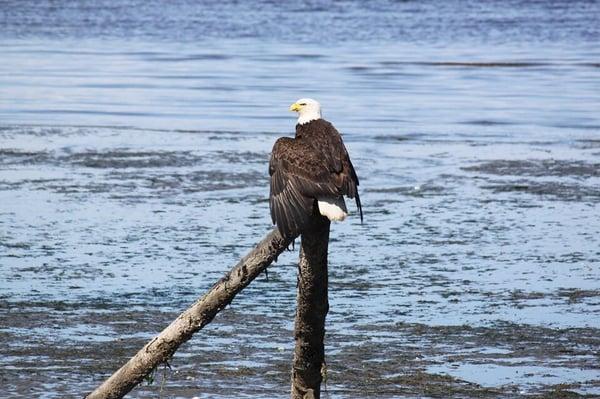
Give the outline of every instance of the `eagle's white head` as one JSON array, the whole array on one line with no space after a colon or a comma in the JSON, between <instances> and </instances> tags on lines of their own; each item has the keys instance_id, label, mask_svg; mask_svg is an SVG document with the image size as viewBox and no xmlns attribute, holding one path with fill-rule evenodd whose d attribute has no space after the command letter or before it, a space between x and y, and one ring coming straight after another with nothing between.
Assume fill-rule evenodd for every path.
<instances>
[{"instance_id":1,"label":"eagle's white head","mask_svg":"<svg viewBox=\"0 0 600 399\"><path fill-rule=\"evenodd\" d=\"M321 118L321 108L320 103L313 99L307 98L303 98L298 100L289 107L290 111L298 112L298 124L304 124Z\"/></svg>"}]
</instances>

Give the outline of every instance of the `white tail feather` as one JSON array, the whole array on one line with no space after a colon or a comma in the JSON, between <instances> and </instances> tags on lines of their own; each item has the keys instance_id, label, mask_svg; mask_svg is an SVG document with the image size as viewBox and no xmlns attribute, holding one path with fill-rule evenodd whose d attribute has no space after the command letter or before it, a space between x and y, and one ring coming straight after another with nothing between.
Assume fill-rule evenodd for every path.
<instances>
[{"instance_id":1,"label":"white tail feather","mask_svg":"<svg viewBox=\"0 0 600 399\"><path fill-rule=\"evenodd\" d=\"M346 218L347 214L347 210L344 198L340 196L341 197L326 197L318 198L318 206L320 214L327 217L330 221L342 221Z\"/></svg>"}]
</instances>

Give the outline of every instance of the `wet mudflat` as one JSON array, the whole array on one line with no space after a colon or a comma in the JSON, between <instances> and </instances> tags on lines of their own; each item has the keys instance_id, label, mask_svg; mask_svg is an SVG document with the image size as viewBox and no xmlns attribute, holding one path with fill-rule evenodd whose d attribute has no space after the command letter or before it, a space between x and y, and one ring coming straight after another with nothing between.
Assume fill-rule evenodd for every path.
<instances>
[{"instance_id":1,"label":"wet mudflat","mask_svg":"<svg viewBox=\"0 0 600 399\"><path fill-rule=\"evenodd\" d=\"M599 395L598 349L600 345L598 267L598 192L597 145L583 139L537 143L514 143L475 138L443 139L420 135L401 140L348 134L346 139L361 168L368 217L362 226L355 218L333 227L331 250L331 309L328 319L327 350L327 391L330 397L593 397ZM204 292L269 229L265 166L274 135L228 132L143 131L138 129L62 127L58 133L53 129L20 126L3 128L2 239L3 284L2 305L3 384L9 397L32 395L44 397L76 396L91 389ZM159 396L161 388L165 397L281 397L287 390L293 345L292 324L295 306L295 253L284 253L266 276L253 283L216 320L178 352L168 368L157 370L153 383L137 388L131 397ZM528 190L523 187L547 187L544 192Z\"/></svg>"},{"instance_id":2,"label":"wet mudflat","mask_svg":"<svg viewBox=\"0 0 600 399\"><path fill-rule=\"evenodd\" d=\"M2 397L79 398L96 386L201 295L269 231L267 162L276 137L293 134L294 119L286 107L300 96L316 97L323 103L324 115L341 130L360 178L366 221L361 225L354 212L346 223L333 225L330 247L330 311L327 321L327 376L325 390L327 398L588 398L600 396L600 59L597 3L592 1L522 2L356 2L282 5L264 2L176 2L169 7L151 2L58 2L8 1L0 10L0 374ZM287 398L292 354L297 252L289 252L237 297L234 302L129 397L210 398Z\"/></svg>"},{"instance_id":3,"label":"wet mudflat","mask_svg":"<svg viewBox=\"0 0 600 399\"><path fill-rule=\"evenodd\" d=\"M355 322L351 333L334 328L328 335L328 368L326 390L331 397L469 397L473 398L524 397L597 397L597 358L594 351L598 344L597 328L556 329L501 322L475 328L464 325L434 327L419 323L389 323L367 324ZM157 325L165 325L177 314L168 312L125 311L119 307L108 309L100 304L87 303L74 306L46 303L34 310L28 302L26 309L14 308L26 319L42 319L44 323L27 323L27 327L48 329L46 337L51 336L53 329L82 335L56 342L30 337L10 351L10 367L4 372L5 384L12 396L47 395L50 390L55 397L74 396L74 392L84 392L97 380L94 376L111 374L115 360L125 360L147 342L139 330L150 331ZM291 332L285 312L281 309L271 309L267 315L246 314L246 309L229 309L199 337L186 344L168 366L160 367L148 382L134 391L130 397L159 397L161 388L165 397L283 397L289 378L289 366L292 349L289 344ZM100 323L115 339L100 338L107 333L89 328ZM16 325L23 324L9 318Z\"/></svg>"}]
</instances>

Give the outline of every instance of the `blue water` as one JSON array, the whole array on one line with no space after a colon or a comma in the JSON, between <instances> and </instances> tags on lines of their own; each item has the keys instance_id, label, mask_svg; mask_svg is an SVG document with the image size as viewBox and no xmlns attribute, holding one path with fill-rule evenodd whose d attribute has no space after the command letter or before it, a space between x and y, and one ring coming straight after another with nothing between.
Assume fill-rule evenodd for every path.
<instances>
[{"instance_id":1,"label":"blue water","mask_svg":"<svg viewBox=\"0 0 600 399\"><path fill-rule=\"evenodd\" d=\"M269 230L267 161L275 138L293 134L295 119L286 109L299 97L314 97L322 103L324 116L341 131L359 175L366 220L362 226L354 213L348 222L334 225L330 250L331 310L328 319L331 398L360 397L348 376L369 362L403 358L412 338L397 326L412 323L431 329L455 326L492 329L505 322L539 334L600 330L600 24L600 7L597 2L340 1L279 4L275 2L127 2L1 1L0 14L0 329L14 347L0 356L8 371L3 378L7 397L60 397L88 392L128 355L118 351L120 339L148 339L210 286ZM220 371L264 366L268 371L291 362L296 253L284 254L273 269L270 282L256 281L200 340L207 348L186 347L175 361L193 381L213 381L182 392L187 377L170 376L172 397L271 397L288 392L288 376L269 377L261 372L247 375L260 390L249 392ZM499 341L472 344L482 351L491 345L497 349L484 360L457 342L409 363L407 374L420 369L489 387L503 387L515 372L536 369L514 380L516 388L498 396L544 392L562 381L580 393L600 393L600 377L593 356L600 341L573 342L565 365L563 355L527 353L529 363L504 364L505 351L522 358L518 344ZM352 348L369 347L375 337L360 332L375 325L388 351L365 353L362 364L337 359ZM372 387L375 397L410 397L400 385L384 386L384 378ZM212 354L226 352L227 360L186 363L187 356ZM109 341L116 350L102 366L94 357ZM167 314L160 322L145 319L157 309ZM69 350L87 354L75 364ZM58 352L42 355L49 341ZM34 374L40 382L36 388L28 384ZM78 371L80 362L95 371ZM240 345L249 353L231 351Z\"/></svg>"}]
</instances>

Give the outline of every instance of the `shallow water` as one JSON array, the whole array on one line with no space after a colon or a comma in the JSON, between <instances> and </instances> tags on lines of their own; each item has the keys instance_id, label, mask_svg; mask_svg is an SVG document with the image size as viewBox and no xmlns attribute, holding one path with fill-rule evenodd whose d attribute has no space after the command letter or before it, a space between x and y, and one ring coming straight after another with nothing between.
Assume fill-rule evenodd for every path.
<instances>
[{"instance_id":1,"label":"shallow water","mask_svg":"<svg viewBox=\"0 0 600 399\"><path fill-rule=\"evenodd\" d=\"M0 265L0 378L6 398L80 396L94 387L217 280L269 230L267 161L275 138L293 133L294 120L286 107L298 97L311 96L322 101L325 116L342 132L360 177L366 222L361 226L354 213L347 223L333 225L330 249L330 311L327 322L328 395L332 398L379 397L516 397L546 394L600 395L599 351L600 347L600 51L595 2L493 3L336 2L328 5L284 6L257 2L194 6L182 1L160 10L152 3L129 2L123 7L101 2L94 7L66 2L4 2L0 10ZM163 395L171 397L285 397L288 388L295 295L296 253L286 253L269 270L269 281L259 278L204 330L178 351L165 375ZM135 389L131 397L159 396L162 369L153 384Z\"/></svg>"}]
</instances>

